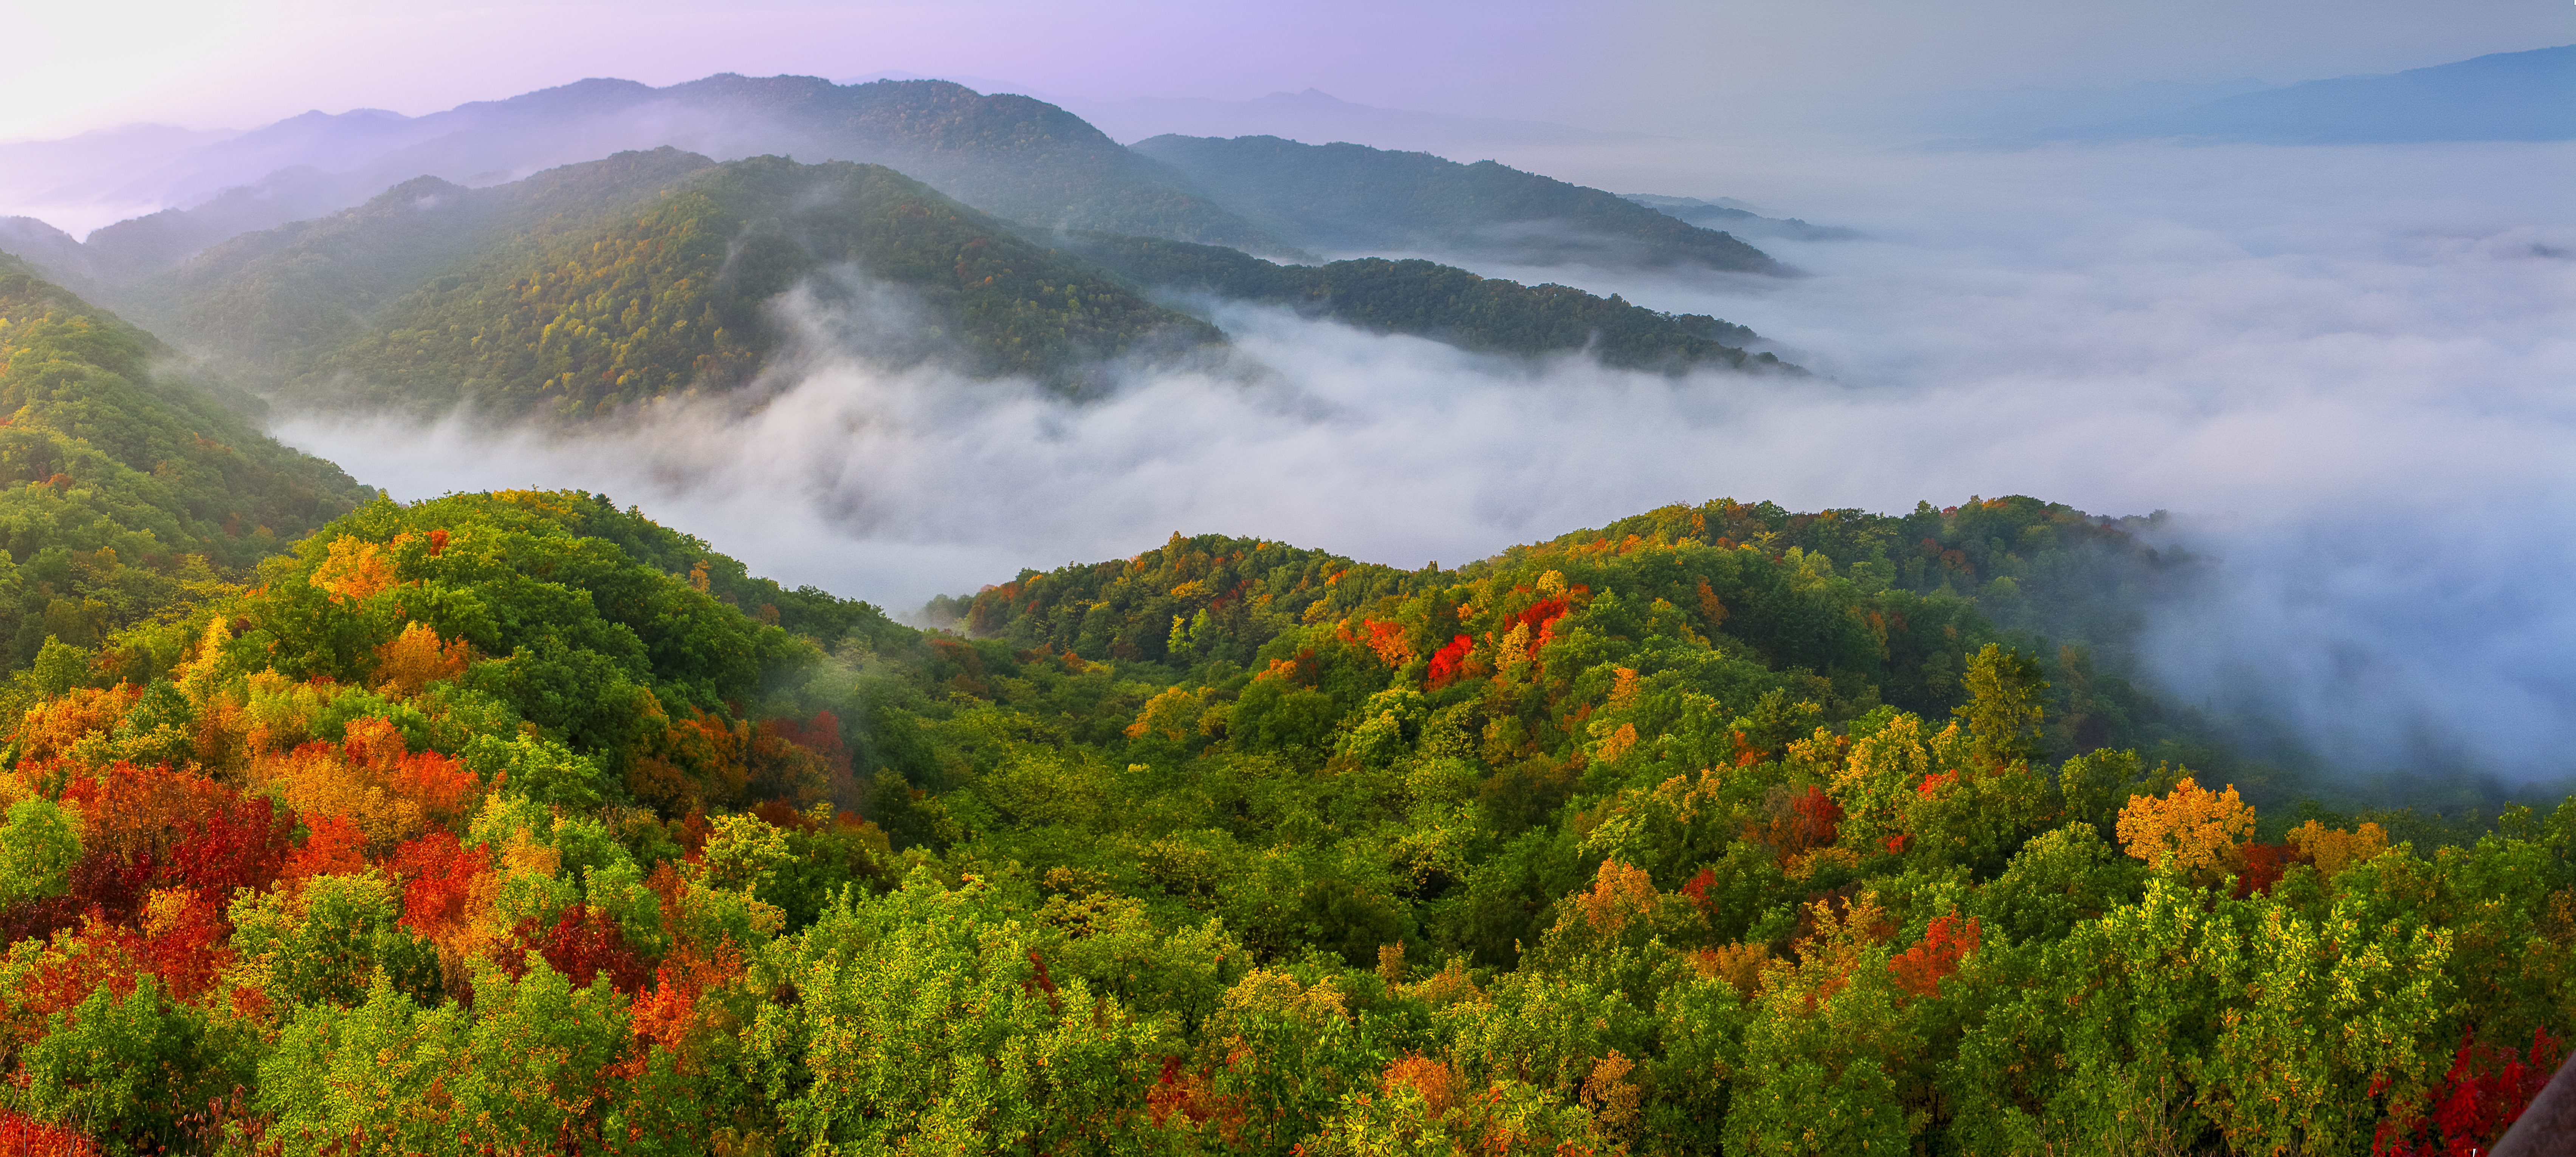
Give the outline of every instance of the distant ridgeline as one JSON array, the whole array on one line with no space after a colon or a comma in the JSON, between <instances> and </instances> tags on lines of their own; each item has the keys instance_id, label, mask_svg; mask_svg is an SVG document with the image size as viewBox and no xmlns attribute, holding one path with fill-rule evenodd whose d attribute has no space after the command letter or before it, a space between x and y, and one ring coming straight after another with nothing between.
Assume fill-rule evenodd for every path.
<instances>
[{"instance_id":1,"label":"distant ridgeline","mask_svg":"<svg viewBox=\"0 0 2576 1157\"><path fill-rule=\"evenodd\" d=\"M23 669L51 635L72 646L90 646L128 625L184 610L222 577L234 575L365 499L370 492L331 464L280 446L227 401L255 410L256 400L165 368L176 354L150 336L39 277L17 259L0 253L0 553L0 666Z\"/></svg>"},{"instance_id":2,"label":"distant ridgeline","mask_svg":"<svg viewBox=\"0 0 2576 1157\"><path fill-rule=\"evenodd\" d=\"M1710 362L1736 368L1789 368L1771 353L1748 354L1741 344L1757 338L1752 330L1704 315L1670 315L1559 285L1527 286L1424 260L1353 259L1316 266L1281 265L1230 248L1090 232L1069 238L1074 251L1140 284L1249 301L1291 304L1307 315L1326 316L1378 332L1422 335L1464 348L1525 356L1589 348L1606 365L1678 372Z\"/></svg>"},{"instance_id":3,"label":"distant ridgeline","mask_svg":"<svg viewBox=\"0 0 2576 1157\"><path fill-rule=\"evenodd\" d=\"M187 206L116 223L80 241L29 217L0 220L0 248L19 253L85 293L146 278L228 238L357 206L390 186L425 175L462 185L594 160L617 151L675 147L724 160L764 155L889 165L968 205L1039 231L1094 230L1213 244L1296 258L1298 246L1373 251L1426 249L1533 263L1682 264L1752 272L1778 271L1768 257L1733 237L1639 208L1609 194L1484 162L1466 166L1436 157L1342 144L1312 146L1265 136L1223 140L1166 136L1124 148L1075 114L1023 95L985 95L945 81L884 81L843 87L812 77L749 78L727 74L657 89L629 81L596 79L411 119L373 109L332 116L312 113L181 152L137 181L119 177L88 191L103 201L147 199ZM1805 237L1803 223L1749 219L1757 231Z\"/></svg>"},{"instance_id":4,"label":"distant ridgeline","mask_svg":"<svg viewBox=\"0 0 2576 1157\"><path fill-rule=\"evenodd\" d=\"M108 304L257 393L297 407L442 412L464 404L492 416L576 420L683 392L720 395L747 385L786 346L779 297L801 286L823 307L806 314L830 340L886 365L938 359L975 376L1024 376L1078 398L1106 384L1116 365L1174 357L1224 340L1211 325L1146 299L1138 285L1207 291L1522 357L1591 346L1608 365L1678 371L1700 366L1774 367L1776 358L1743 351L1751 332L1701 315L1666 316L1557 285L1526 286L1414 260L1276 266L1251 254L1305 255L1297 248L1457 251L1517 263L1679 264L1755 274L1785 272L1751 245L1624 198L1499 166L1346 145L1161 137L1129 150L1052 104L931 81L838 86L810 78L720 76L663 89L595 80L415 119L382 112L303 116L189 151L150 178L192 190L284 157L309 162L230 185L202 203L112 225L80 243L34 219L0 220L0 239L60 283ZM658 144L592 161L604 141ZM498 172L533 172L511 184L467 187ZM718 163L671 140L747 159Z\"/></svg>"},{"instance_id":5,"label":"distant ridgeline","mask_svg":"<svg viewBox=\"0 0 2576 1157\"><path fill-rule=\"evenodd\" d=\"M559 169L510 185L471 191L426 177L397 187L358 210L236 239L133 291L142 313L225 367L278 384L286 400L325 407L376 406L435 411L467 401L486 413L574 418L686 390L725 391L749 381L786 336L763 305L801 282L831 294L830 269L845 264L915 294L921 316L896 316L867 337L874 353L918 360L954 348L966 369L981 375L1023 374L1070 389L1089 364L1156 346L1186 347L1220 339L1205 323L1158 307L1102 271L1024 240L1012 227L880 165L803 165L770 156L718 165L668 148Z\"/></svg>"},{"instance_id":6,"label":"distant ridgeline","mask_svg":"<svg viewBox=\"0 0 2576 1157\"><path fill-rule=\"evenodd\" d=\"M1853 240L1862 236L1858 231L1843 227L1813 225L1799 218L1776 219L1762 216L1747 209L1686 197L1632 193L1618 195L1623 199L1692 224L1755 235L1774 236L1807 241Z\"/></svg>"},{"instance_id":7,"label":"distant ridgeline","mask_svg":"<svg viewBox=\"0 0 2576 1157\"><path fill-rule=\"evenodd\" d=\"M1135 150L1166 163L1273 234L1308 248L1349 251L1443 251L1535 264L1574 260L1650 266L1693 265L1725 271L1778 274L1783 269L1772 258L1725 232L1706 229L1614 194L1516 170L1489 160L1467 165L1423 153L1395 152L1346 143L1312 145L1265 135L1227 139L1165 135L1136 143Z\"/></svg>"},{"instance_id":8,"label":"distant ridgeline","mask_svg":"<svg viewBox=\"0 0 2576 1157\"><path fill-rule=\"evenodd\" d=\"M253 583L135 591L145 613L86 649L55 642L0 697L0 1136L13 1152L130 1157L247 1139L278 1155L930 1152L1369 1154L2017 1153L2081 1130L2163 1152L2483 1151L2560 1061L2576 973L2576 800L2478 815L2339 814L2201 743L2196 719L2093 669L2084 649L2194 567L2068 508L2016 497L1889 517L1722 502L1664 508L1450 570L1399 571L1278 543L1208 535L943 601L965 634L912 630L867 605L758 581L708 547L589 493L521 491L361 504L260 565Z\"/></svg>"},{"instance_id":9,"label":"distant ridgeline","mask_svg":"<svg viewBox=\"0 0 2576 1157\"><path fill-rule=\"evenodd\" d=\"M1101 229L1275 251L1278 243L1158 162L1125 148L1073 114L1023 95L985 95L945 81L886 81L842 87L814 77L720 75L658 89L627 80L593 79L411 119L368 109L332 117L312 112L179 156L134 189L99 191L103 199L159 196L183 206L101 228L83 243L30 218L0 219L0 244L86 288L130 281L167 269L227 238L356 206L392 185L425 175L460 184L486 184L494 173L528 173L666 145L730 160L760 155L885 164L926 182L967 205L1042 229Z\"/></svg>"},{"instance_id":10,"label":"distant ridgeline","mask_svg":"<svg viewBox=\"0 0 2576 1157\"><path fill-rule=\"evenodd\" d=\"M1592 347L1607 364L1677 371L1704 364L1756 369L1781 363L1742 350L1752 331L1699 315L1669 316L1561 286L1528 287L1414 259L1283 267L1230 248L1099 233L1037 234L964 206L881 165L803 165L770 156L721 164L664 148L549 171L513 184L471 190L426 176L397 186L358 209L234 238L161 275L113 291L126 309L229 374L295 406L441 412L465 403L486 414L572 420L683 392L722 394L752 381L788 337L772 302L800 285L815 296L814 318L851 348L889 365L943 358L978 376L1022 375L1082 396L1114 360L1164 358L1224 340L1212 325L1150 301L1137 285L1181 288L1297 307L1382 332L1420 334L1467 348L1522 356ZM892 284L907 296L892 302L869 294L869 283Z\"/></svg>"}]
</instances>

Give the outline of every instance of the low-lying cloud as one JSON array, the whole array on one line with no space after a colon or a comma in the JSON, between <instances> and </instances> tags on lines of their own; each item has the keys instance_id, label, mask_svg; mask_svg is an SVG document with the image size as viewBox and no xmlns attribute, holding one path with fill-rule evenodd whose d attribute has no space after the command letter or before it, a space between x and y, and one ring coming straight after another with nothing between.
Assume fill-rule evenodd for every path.
<instances>
[{"instance_id":1,"label":"low-lying cloud","mask_svg":"<svg viewBox=\"0 0 2576 1157\"><path fill-rule=\"evenodd\" d=\"M579 486L635 503L773 575L902 608L1034 568L1135 553L1175 530L1269 536L1399 565L1461 561L1664 503L1716 497L1881 509L2023 492L2104 514L2172 510L2175 541L2224 560L2210 597L2164 616L2145 649L2159 679L2187 698L2256 704L2356 771L2451 763L2527 778L2576 771L2576 604L2553 596L2576 568L2576 338L2576 235L2562 198L2576 150L2562 144L2314 149L2122 147L1999 155L1770 158L1591 152L1578 181L1691 196L1743 195L1773 212L1864 229L1868 240L1765 245L1811 275L1795 279L1490 269L1750 324L1818 377L1628 374L1571 355L1530 366L1246 306L1217 312L1238 347L1223 365L1133 374L1111 397L1077 407L1021 383L979 381L852 356L849 319L809 317L810 351L760 409L670 405L641 423L567 439L446 422L295 420L280 433L403 497L507 485Z\"/></svg>"}]
</instances>

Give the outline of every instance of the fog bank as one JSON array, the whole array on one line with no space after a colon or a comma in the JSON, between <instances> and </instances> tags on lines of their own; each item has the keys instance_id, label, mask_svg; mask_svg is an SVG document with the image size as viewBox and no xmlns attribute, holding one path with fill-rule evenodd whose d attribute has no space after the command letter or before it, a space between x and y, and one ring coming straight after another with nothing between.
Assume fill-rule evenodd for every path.
<instances>
[{"instance_id":1,"label":"fog bank","mask_svg":"<svg viewBox=\"0 0 2576 1157\"><path fill-rule=\"evenodd\" d=\"M1179 530L1274 537L1399 565L1454 563L1668 502L1732 497L1887 510L2021 492L2108 514L2172 509L2178 541L2224 559L2216 598L2160 622L2148 652L2167 685L2192 698L2253 695L2356 770L2463 761L2517 776L2566 773L2576 746L2576 611L2547 596L2576 565L2576 403L2564 385L2576 379L2576 229L2564 200L2576 149L2560 144L2286 149L2139 146L1940 156L1591 149L1515 161L1603 188L1751 200L1767 212L1863 229L1869 240L1763 245L1810 276L1789 279L1479 268L1524 280L1555 280L1751 325L1817 378L1634 375L1563 357L1532 368L1253 308L1218 311L1238 350L1226 366L1133 376L1110 399L1074 408L1026 386L883 368L848 350L849 319L810 319L808 351L755 412L675 405L636 425L568 440L390 421L290 421L279 433L403 497L499 486L580 486L641 506L771 575L904 609L1034 568L1132 554Z\"/></svg>"}]
</instances>

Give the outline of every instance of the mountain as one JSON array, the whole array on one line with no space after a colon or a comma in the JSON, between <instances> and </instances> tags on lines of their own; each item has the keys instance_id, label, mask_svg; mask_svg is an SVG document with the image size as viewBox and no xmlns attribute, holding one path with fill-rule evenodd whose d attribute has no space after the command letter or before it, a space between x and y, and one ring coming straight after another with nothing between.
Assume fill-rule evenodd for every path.
<instances>
[{"instance_id":1,"label":"mountain","mask_svg":"<svg viewBox=\"0 0 2576 1157\"><path fill-rule=\"evenodd\" d=\"M237 407L257 407L245 396L172 368L176 351L111 314L46 281L15 257L0 253L0 482L0 666L22 671L51 637L80 648L195 599L198 586L247 569L370 495L333 465L280 446Z\"/></svg>"},{"instance_id":2,"label":"mountain","mask_svg":"<svg viewBox=\"0 0 2576 1157\"><path fill-rule=\"evenodd\" d=\"M86 208L87 213L65 219L84 233L100 224L129 215L135 205L112 202L107 193L178 157L213 146L238 134L230 130L191 130L168 125L136 124L92 131L67 138L0 143L0 205L8 212L53 214ZM146 211L162 207L163 202L147 202Z\"/></svg>"},{"instance_id":3,"label":"mountain","mask_svg":"<svg viewBox=\"0 0 2576 1157\"><path fill-rule=\"evenodd\" d=\"M1470 155L1512 147L1628 144L1655 139L1644 134L1604 132L1545 122L1382 108L1348 102L1311 88L1298 93L1274 92L1254 100L1232 101L1201 98L1134 98L1116 101L1057 101L1119 140L1136 141L1159 135L1226 137L1266 135L1313 143L1350 142L1381 148Z\"/></svg>"},{"instance_id":4,"label":"mountain","mask_svg":"<svg viewBox=\"0 0 2576 1157\"><path fill-rule=\"evenodd\" d=\"M2179 112L2223 98L2279 87L2250 76L2216 81L2147 81L2123 85L2067 86L2019 85L2005 88L1955 89L1826 97L1828 116L1837 126L1918 139L1997 138L2072 124L2098 123Z\"/></svg>"},{"instance_id":5,"label":"mountain","mask_svg":"<svg viewBox=\"0 0 2576 1157\"><path fill-rule=\"evenodd\" d=\"M1292 305L1307 316L1328 317L1378 332L1422 335L1467 349L1528 357L1584 349L1609 366L1680 372L1702 364L1795 370L1768 353L1749 355L1741 346L1757 337L1752 330L1703 315L1669 315L1560 285L1526 286L1423 260L1354 259L1316 266L1282 265L1222 247L1102 234L1078 234L1069 239L1074 251L1140 284L1242 300Z\"/></svg>"},{"instance_id":6,"label":"mountain","mask_svg":"<svg viewBox=\"0 0 2576 1157\"><path fill-rule=\"evenodd\" d=\"M468 186L492 185L618 152L671 146L725 160L773 153L805 160L883 163L913 175L969 205L1036 228L1107 229L1272 250L1279 245L1151 159L1132 153L1070 113L1025 96L983 94L942 81L888 81L841 87L812 77L752 78L723 74L659 89L624 80L595 79L412 119L374 109L334 115L311 113L185 151L149 173L114 184L69 173L56 199L75 191L111 203L157 202L174 208L100 230L87 240L100 275L130 277L169 268L215 241L356 205L389 185L425 175Z\"/></svg>"},{"instance_id":7,"label":"mountain","mask_svg":"<svg viewBox=\"0 0 2576 1157\"><path fill-rule=\"evenodd\" d=\"M95 281L93 264L78 239L33 216L0 217L0 251L13 254L31 269L40 270L54 283L78 293L92 292Z\"/></svg>"},{"instance_id":8,"label":"mountain","mask_svg":"<svg viewBox=\"0 0 2576 1157\"><path fill-rule=\"evenodd\" d=\"M201 144L181 139L178 155L137 176L131 156L65 174L45 196L171 206L98 229L75 245L41 222L14 222L0 233L59 279L91 291L156 275L227 239L353 208L388 187L426 175L461 187L487 187L616 152L671 147L721 160L761 155L886 164L970 206L1038 231L1083 230L1168 238L1298 258L1298 245L1349 250L1433 249L1518 262L1684 263L1738 271L1777 271L1761 252L1718 231L1683 227L1605 194L1486 162L1463 166L1425 153L1393 153L1357 145L1308 146L1268 136L1221 141L1159 136L1129 150L1067 110L1023 95L985 95L946 81L912 80L840 85L809 77L749 78L726 74L660 88L599 78L416 118L375 110L305 115ZM1312 92L1259 103L1263 114L1424 128L1417 115L1367 109ZM1448 119L1448 148L1468 145L1454 132L1519 124ZM1720 223L1799 237L1798 227L1731 219Z\"/></svg>"},{"instance_id":9,"label":"mountain","mask_svg":"<svg viewBox=\"0 0 2576 1157\"><path fill-rule=\"evenodd\" d=\"M2224 98L2185 111L2033 133L2029 140L2183 138L2275 144L2343 144L2489 140L2532 141L2576 139L2576 44L2521 52L2493 54L2449 64L2390 74L2319 80Z\"/></svg>"},{"instance_id":10,"label":"mountain","mask_svg":"<svg viewBox=\"0 0 2576 1157\"><path fill-rule=\"evenodd\" d=\"M1383 1153L2009 1152L2089 1124L2170 1152L2360 1151L2361 1136L2419 1151L2485 1151L2560 1062L2576 926L2576 798L2484 821L2338 812L2203 745L2197 719L2096 668L2080 639L2003 628L1991 611L2177 583L2194 567L2136 542L2134 525L2019 496L1893 516L1724 501L1664 507L1448 569L1401 570L1260 538L1205 533L943 599L964 631L912 631L867 605L748 581L712 547L578 491L513 491L361 505L264 565L256 585L209 584L84 651L62 645L0 692L0 852L2 1135L29 1154L163 1153L244 1135L285 1157L346 1153L759 1152Z\"/></svg>"},{"instance_id":11,"label":"mountain","mask_svg":"<svg viewBox=\"0 0 2576 1157\"><path fill-rule=\"evenodd\" d=\"M1796 218L1767 218L1738 203L1712 202L1694 198L1649 194L1620 194L1622 198L1685 222L1705 227L1721 227L1732 233L1750 236L1764 236L1806 241L1847 240L1861 237L1857 231L1839 226L1817 226Z\"/></svg>"},{"instance_id":12,"label":"mountain","mask_svg":"<svg viewBox=\"0 0 2576 1157\"><path fill-rule=\"evenodd\" d=\"M1100 271L1027 241L1006 224L880 165L803 165L771 156L724 163L666 148L552 170L513 184L471 190L429 177L406 182L353 211L231 240L133 293L174 339L247 376L258 375L298 404L440 411L467 402L489 413L576 417L689 390L724 391L747 383L787 339L768 303L799 284L827 296L858 291L832 274L845 267L908 295L910 313L842 336L883 362L954 356L973 374L1024 374L1074 390L1102 359L1220 340L1212 327L1156 306Z\"/></svg>"},{"instance_id":13,"label":"mountain","mask_svg":"<svg viewBox=\"0 0 2576 1157\"><path fill-rule=\"evenodd\" d=\"M1137 143L1135 151L1161 161L1277 236L1305 248L1343 252L1431 251L1532 264L1584 261L1655 266L1692 265L1727 271L1781 273L1769 256L1724 232L1698 228L1612 194L1509 168L1491 160L1464 165L1425 153L1392 152L1353 144L1310 145L1268 136L1221 139L1166 135Z\"/></svg>"}]
</instances>

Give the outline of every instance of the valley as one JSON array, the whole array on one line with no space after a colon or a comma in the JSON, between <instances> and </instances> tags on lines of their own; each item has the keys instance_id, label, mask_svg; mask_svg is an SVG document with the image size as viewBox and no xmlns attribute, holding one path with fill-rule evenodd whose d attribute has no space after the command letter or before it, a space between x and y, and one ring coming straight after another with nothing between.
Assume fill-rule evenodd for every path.
<instances>
[{"instance_id":1,"label":"valley","mask_svg":"<svg viewBox=\"0 0 2576 1157\"><path fill-rule=\"evenodd\" d=\"M59 186L169 203L79 239L29 217L0 222L0 913L0 1144L13 1153L1568 1152L2425 1152L2492 1139L2564 1056L2576 982L2576 802L2546 714L2484 687L2547 688L2489 623L2429 643L2392 604L2438 588L2463 616L2517 623L2428 573L2348 559L2383 534L2468 562L2546 565L2545 534L2502 555L2442 508L2473 482L2533 481L2514 512L2553 496L2547 403L2499 417L2381 372L2520 381L2548 362L2549 235L2493 230L2388 256L2218 197L2177 207L2170 188L2358 184L2316 157L2162 152L1866 161L1879 198L1754 211L1665 146L1577 185L1512 166L1349 144L1153 135L1128 148L1056 104L947 83L720 75L662 87L600 79L416 117L355 111L60 162ZM2394 413L2424 440L2361 463L2274 434ZM2382 296L2453 308L2385 340L2318 288L2333 265ZM2366 489L2363 524L2313 516L2393 460L2419 477ZM2272 508L2225 524L2180 506L2242 495ZM2474 436L2509 449L2474 476L2443 455ZM2345 684L2259 663L2315 653L2344 663ZM2399 672L2471 690L2372 700ZM2452 162L2518 173L2536 153L2469 149ZM1992 485L2037 476L2082 494L2032 496Z\"/></svg>"}]
</instances>

